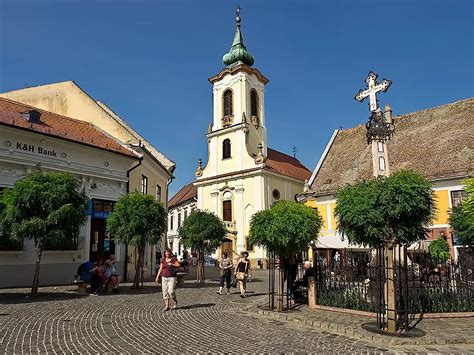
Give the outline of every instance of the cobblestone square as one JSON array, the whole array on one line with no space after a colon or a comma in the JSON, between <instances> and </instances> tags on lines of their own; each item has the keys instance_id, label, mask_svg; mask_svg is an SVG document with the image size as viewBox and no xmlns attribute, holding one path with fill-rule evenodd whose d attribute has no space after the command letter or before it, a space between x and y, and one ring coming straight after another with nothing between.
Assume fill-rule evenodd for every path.
<instances>
[{"instance_id":1,"label":"cobblestone square","mask_svg":"<svg viewBox=\"0 0 474 355\"><path fill-rule=\"evenodd\" d=\"M41 288L42 294L35 300L24 296L25 289L0 289L0 352L5 354L22 353L124 353L128 354L141 353L285 353L293 352L316 353L364 353L405 352L403 347L388 348L382 344L342 335L337 329L330 330L263 316L252 311L258 303L264 301L267 288L266 273L257 271L249 285L250 294L244 299L240 298L237 290L233 288L232 295L218 295L215 277L210 279L204 287L198 289L191 280L187 280L184 286L177 290L179 304L176 310L165 312L161 302L161 288L152 283L146 283L141 291L131 291L127 285L123 285L120 294L110 294L78 297L73 287L68 286ZM425 352L470 352L469 343L462 346L434 345L427 348L411 346L406 351Z\"/></svg>"}]
</instances>

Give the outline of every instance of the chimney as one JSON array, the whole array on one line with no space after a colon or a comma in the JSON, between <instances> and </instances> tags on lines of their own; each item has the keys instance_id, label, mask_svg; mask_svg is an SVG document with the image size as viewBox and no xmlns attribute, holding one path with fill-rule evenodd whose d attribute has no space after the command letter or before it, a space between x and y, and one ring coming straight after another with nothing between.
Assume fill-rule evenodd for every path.
<instances>
[{"instance_id":1,"label":"chimney","mask_svg":"<svg viewBox=\"0 0 474 355\"><path fill-rule=\"evenodd\" d=\"M30 110L26 111L21 113L21 114L25 120L26 119L28 122L33 123L40 123L40 120L41 114L39 111L35 110Z\"/></svg>"}]
</instances>

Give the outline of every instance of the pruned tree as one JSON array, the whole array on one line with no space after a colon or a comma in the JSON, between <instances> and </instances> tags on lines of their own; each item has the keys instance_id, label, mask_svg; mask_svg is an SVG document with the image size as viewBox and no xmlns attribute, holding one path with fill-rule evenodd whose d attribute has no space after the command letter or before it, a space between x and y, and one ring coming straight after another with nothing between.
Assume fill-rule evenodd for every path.
<instances>
[{"instance_id":1,"label":"pruned tree","mask_svg":"<svg viewBox=\"0 0 474 355\"><path fill-rule=\"evenodd\" d=\"M107 220L107 231L111 233L114 238L116 243L123 243L132 246L135 250L135 255L138 255L135 265L135 275L132 287L138 289L141 282L144 253L147 244L152 245L156 244L160 239L166 230L167 223L166 220L166 212L162 204L156 201L152 196L139 193L140 192L132 192L124 195L119 199L115 205L114 210Z\"/></svg>"},{"instance_id":2,"label":"pruned tree","mask_svg":"<svg viewBox=\"0 0 474 355\"><path fill-rule=\"evenodd\" d=\"M44 172L35 172L17 181L13 188L5 190L2 196L2 212L0 220L2 227L3 234L8 236L14 240L33 239L37 250L35 271L32 284L31 295L36 296L38 292L41 259L43 252L48 245L59 245L70 244L77 239L80 227L86 222L87 198L80 188L78 180L68 173Z\"/></svg>"},{"instance_id":3,"label":"pruned tree","mask_svg":"<svg viewBox=\"0 0 474 355\"><path fill-rule=\"evenodd\" d=\"M182 244L186 247L198 253L197 258L198 262L197 269L197 283L201 284L205 282L204 267L204 255L212 253L218 248L225 237L227 233L227 229L221 219L214 214L208 211L194 210L184 221L178 230L178 235Z\"/></svg>"},{"instance_id":4,"label":"pruned tree","mask_svg":"<svg viewBox=\"0 0 474 355\"><path fill-rule=\"evenodd\" d=\"M460 238L463 245L470 246L474 246L474 178L469 178L462 181L465 186L465 190L467 194L466 198L458 205L453 207L450 214L449 221L455 235Z\"/></svg>"},{"instance_id":5,"label":"pruned tree","mask_svg":"<svg viewBox=\"0 0 474 355\"><path fill-rule=\"evenodd\" d=\"M316 240L323 223L322 218L318 212L307 206L293 201L279 201L273 205L270 209L257 212L252 216L250 225L249 242L250 243L265 247L267 251L276 253L280 259L291 256L297 253L308 249L310 242ZM284 280L284 266L280 263L280 271L279 294L283 296ZM281 296L277 306L279 311L283 311L283 299Z\"/></svg>"},{"instance_id":6,"label":"pruned tree","mask_svg":"<svg viewBox=\"0 0 474 355\"><path fill-rule=\"evenodd\" d=\"M385 245L408 244L426 238L427 228L432 222L435 210L433 193L430 183L422 176L414 172L406 170L401 170L389 177L380 177L346 186L336 194L337 202L335 210L335 215L338 221L338 231L352 243L366 245L373 247L381 247Z\"/></svg>"},{"instance_id":7,"label":"pruned tree","mask_svg":"<svg viewBox=\"0 0 474 355\"><path fill-rule=\"evenodd\" d=\"M395 265L404 261L398 259L399 245L407 245L426 238L428 227L432 222L435 209L433 194L430 184L424 177L414 172L406 170L401 170L388 177L380 177L370 180L346 186L336 194L337 200L335 215L338 221L338 231L353 243L367 245L371 247L384 249L385 265L387 276L384 283L384 291L387 296L386 318L387 320L386 329L391 332L397 331L399 323L395 320L399 317L405 317L405 323L408 319L408 313L398 314L396 310L396 302Z\"/></svg>"}]
</instances>

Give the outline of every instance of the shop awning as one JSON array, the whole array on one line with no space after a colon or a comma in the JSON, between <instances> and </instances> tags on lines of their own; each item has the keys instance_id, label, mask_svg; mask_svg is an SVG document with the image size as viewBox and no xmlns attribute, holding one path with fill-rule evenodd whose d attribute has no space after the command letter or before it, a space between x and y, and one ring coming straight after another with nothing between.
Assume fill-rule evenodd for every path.
<instances>
[{"instance_id":1,"label":"shop awning","mask_svg":"<svg viewBox=\"0 0 474 355\"><path fill-rule=\"evenodd\" d=\"M327 236L319 236L317 241L315 245L316 248L329 249L368 249L368 248L358 245L350 244L348 240L346 238L342 239L340 235L331 235Z\"/></svg>"}]
</instances>

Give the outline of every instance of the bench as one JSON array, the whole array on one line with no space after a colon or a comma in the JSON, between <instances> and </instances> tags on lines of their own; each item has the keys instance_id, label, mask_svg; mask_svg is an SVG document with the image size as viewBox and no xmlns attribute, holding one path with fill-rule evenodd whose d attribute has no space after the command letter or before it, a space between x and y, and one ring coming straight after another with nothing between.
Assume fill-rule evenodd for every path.
<instances>
[{"instance_id":1,"label":"bench","mask_svg":"<svg viewBox=\"0 0 474 355\"><path fill-rule=\"evenodd\" d=\"M183 272L179 272L176 274L177 280L177 286L181 286L184 285L184 277L189 274L184 272Z\"/></svg>"},{"instance_id":2,"label":"bench","mask_svg":"<svg viewBox=\"0 0 474 355\"><path fill-rule=\"evenodd\" d=\"M70 282L72 283L70 284L78 286L77 287L77 291L79 295L87 295L87 289L88 283L84 281L79 279L76 279Z\"/></svg>"}]
</instances>

